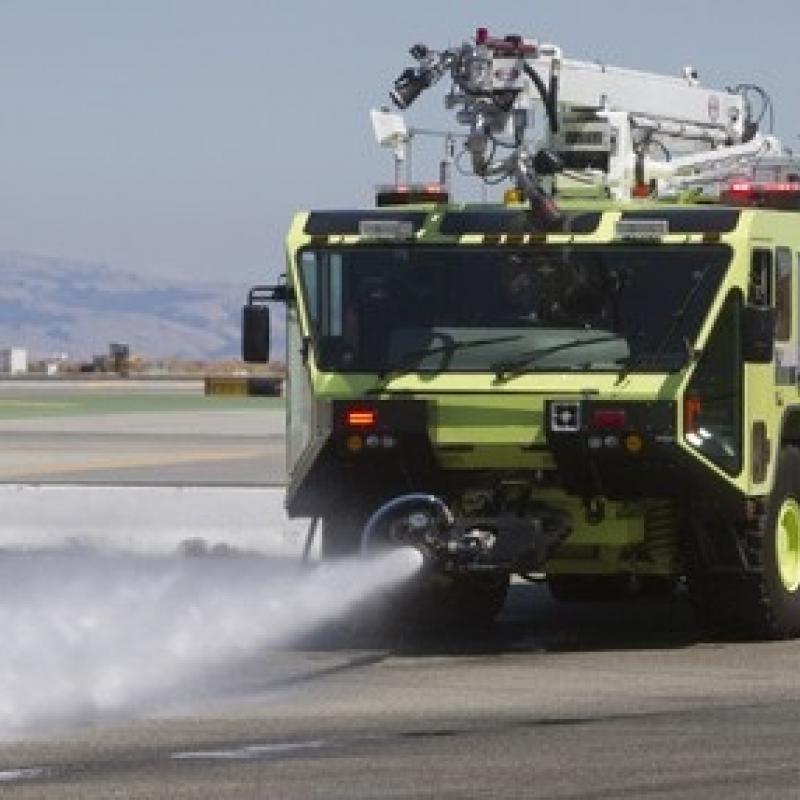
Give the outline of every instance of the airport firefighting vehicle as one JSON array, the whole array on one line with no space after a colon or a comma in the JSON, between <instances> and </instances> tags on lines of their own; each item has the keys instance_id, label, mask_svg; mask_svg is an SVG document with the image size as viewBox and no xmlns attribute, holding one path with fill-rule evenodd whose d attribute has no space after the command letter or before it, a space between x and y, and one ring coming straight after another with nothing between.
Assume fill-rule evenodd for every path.
<instances>
[{"instance_id":1,"label":"airport firefighting vehicle","mask_svg":"<svg viewBox=\"0 0 800 800\"><path fill-rule=\"evenodd\" d=\"M479 29L474 39L452 49L411 48L414 65L399 76L389 95L401 112L444 77L451 83L444 102L464 128L441 134L457 168L491 184L507 182L502 201L466 204L450 199L448 158L435 186L404 182L410 147L421 134L388 108L371 112L376 136L396 157L396 181L378 190L376 208L302 211L290 223L285 281L251 290L243 317L243 351L248 362L269 357L269 303L283 303L286 311L288 514L319 521L323 558L401 544L419 548L449 601L466 619L487 620L501 609L511 575L546 581L558 600L591 600L638 593L667 592L685 583L711 629L759 637L800 635L800 307L800 165L771 133L772 102L752 83L717 91L702 87L692 67L675 78L568 59L556 46Z\"/></svg>"}]
</instances>

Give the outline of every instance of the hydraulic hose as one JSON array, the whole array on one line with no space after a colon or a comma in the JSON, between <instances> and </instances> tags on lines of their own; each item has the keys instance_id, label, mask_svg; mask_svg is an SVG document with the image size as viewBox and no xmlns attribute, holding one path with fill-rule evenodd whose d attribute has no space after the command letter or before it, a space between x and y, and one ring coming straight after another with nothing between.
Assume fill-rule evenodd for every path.
<instances>
[{"instance_id":1,"label":"hydraulic hose","mask_svg":"<svg viewBox=\"0 0 800 800\"><path fill-rule=\"evenodd\" d=\"M551 67L548 96L549 108L549 112L551 123L551 130L554 134L558 132L558 117L557 113L558 109L559 79L559 75L557 71Z\"/></svg>"},{"instance_id":2,"label":"hydraulic hose","mask_svg":"<svg viewBox=\"0 0 800 800\"><path fill-rule=\"evenodd\" d=\"M558 77L552 73L550 81L550 90L545 86L544 82L540 76L527 62L523 62L523 69L525 73L534 83L538 91L546 110L552 134L558 133L558 123L556 103L558 88Z\"/></svg>"},{"instance_id":3,"label":"hydraulic hose","mask_svg":"<svg viewBox=\"0 0 800 800\"><path fill-rule=\"evenodd\" d=\"M433 511L448 525L452 525L454 521L454 515L444 501L434 495L422 493L412 493L399 496L389 501L376 510L369 518L362 532L360 550L363 557L368 554L371 539L380 523L401 511L409 511L422 508L427 508Z\"/></svg>"}]
</instances>

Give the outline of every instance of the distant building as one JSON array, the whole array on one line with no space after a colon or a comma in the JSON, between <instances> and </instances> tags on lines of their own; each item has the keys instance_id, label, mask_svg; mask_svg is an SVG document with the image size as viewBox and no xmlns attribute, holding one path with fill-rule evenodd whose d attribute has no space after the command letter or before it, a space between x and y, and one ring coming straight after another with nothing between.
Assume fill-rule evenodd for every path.
<instances>
[{"instance_id":1,"label":"distant building","mask_svg":"<svg viewBox=\"0 0 800 800\"><path fill-rule=\"evenodd\" d=\"M5 374L14 375L27 373L28 369L28 354L26 348L13 347L0 349L0 374Z\"/></svg>"}]
</instances>

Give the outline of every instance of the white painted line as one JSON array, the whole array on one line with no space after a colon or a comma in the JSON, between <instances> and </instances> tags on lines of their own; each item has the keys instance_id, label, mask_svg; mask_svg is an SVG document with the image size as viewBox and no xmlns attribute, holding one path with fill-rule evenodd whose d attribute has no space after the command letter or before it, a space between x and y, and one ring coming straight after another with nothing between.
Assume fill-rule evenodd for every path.
<instances>
[{"instance_id":1,"label":"white painted line","mask_svg":"<svg viewBox=\"0 0 800 800\"><path fill-rule=\"evenodd\" d=\"M252 745L233 749L186 752L179 752L171 754L172 760L247 760L300 751L321 749L330 743L323 740L311 740L311 741L287 743L280 743L265 745Z\"/></svg>"},{"instance_id":2,"label":"white painted line","mask_svg":"<svg viewBox=\"0 0 800 800\"><path fill-rule=\"evenodd\" d=\"M46 770L42 768L23 768L10 770L0 771L0 783L5 782L11 782L25 780L29 780L41 777L46 774Z\"/></svg>"}]
</instances>

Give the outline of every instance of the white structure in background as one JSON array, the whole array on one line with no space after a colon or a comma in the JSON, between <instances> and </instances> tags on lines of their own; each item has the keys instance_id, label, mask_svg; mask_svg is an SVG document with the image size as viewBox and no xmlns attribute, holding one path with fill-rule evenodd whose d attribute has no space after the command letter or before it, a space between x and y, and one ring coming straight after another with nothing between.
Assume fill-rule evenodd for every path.
<instances>
[{"instance_id":1,"label":"white structure in background","mask_svg":"<svg viewBox=\"0 0 800 800\"><path fill-rule=\"evenodd\" d=\"M65 352L60 352L47 357L44 361L44 368L46 376L54 376L58 374L63 366L69 359L69 354Z\"/></svg>"},{"instance_id":2,"label":"white structure in background","mask_svg":"<svg viewBox=\"0 0 800 800\"><path fill-rule=\"evenodd\" d=\"M0 349L0 374L6 374L15 375L28 373L28 351L24 348L12 347Z\"/></svg>"}]
</instances>

